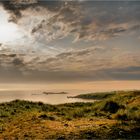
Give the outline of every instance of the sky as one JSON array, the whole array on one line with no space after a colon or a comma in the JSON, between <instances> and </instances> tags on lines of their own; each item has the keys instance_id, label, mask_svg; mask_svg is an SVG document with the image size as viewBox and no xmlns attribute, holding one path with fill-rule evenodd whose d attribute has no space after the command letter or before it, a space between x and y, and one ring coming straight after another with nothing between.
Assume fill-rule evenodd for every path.
<instances>
[{"instance_id":1,"label":"sky","mask_svg":"<svg viewBox=\"0 0 140 140\"><path fill-rule=\"evenodd\" d=\"M0 1L0 83L25 83L29 82L31 83L36 82L65 83L80 82L103 81L113 81L117 80L130 81L140 80L140 2L138 1L125 0L119 1L92 1L84 0L66 1L59 0L55 1L43 0L14 0L8 1Z\"/></svg>"}]
</instances>

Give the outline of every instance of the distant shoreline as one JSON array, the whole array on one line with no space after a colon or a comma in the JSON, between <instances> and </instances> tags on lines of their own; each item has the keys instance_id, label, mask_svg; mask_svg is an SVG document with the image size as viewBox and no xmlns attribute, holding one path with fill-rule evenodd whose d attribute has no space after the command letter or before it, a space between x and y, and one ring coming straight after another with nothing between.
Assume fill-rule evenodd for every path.
<instances>
[{"instance_id":1,"label":"distant shoreline","mask_svg":"<svg viewBox=\"0 0 140 140\"><path fill-rule=\"evenodd\" d=\"M92 93L92 97L98 97L104 99L96 102L85 103L81 102L72 103L68 103L56 105L45 104L41 102L36 102L20 100L16 100L9 102L4 103L0 103L0 119L1 117L0 126L0 139L12 139L10 138L17 139L15 138L22 139L29 139L33 138L38 139L67 139L65 140L74 139L140 139L140 132L139 134L140 126L140 91L116 91L115 94L107 93L101 93L100 96L96 96Z\"/></svg>"},{"instance_id":2,"label":"distant shoreline","mask_svg":"<svg viewBox=\"0 0 140 140\"><path fill-rule=\"evenodd\" d=\"M43 92L43 94L47 95L52 94L69 94L66 92Z\"/></svg>"}]
</instances>

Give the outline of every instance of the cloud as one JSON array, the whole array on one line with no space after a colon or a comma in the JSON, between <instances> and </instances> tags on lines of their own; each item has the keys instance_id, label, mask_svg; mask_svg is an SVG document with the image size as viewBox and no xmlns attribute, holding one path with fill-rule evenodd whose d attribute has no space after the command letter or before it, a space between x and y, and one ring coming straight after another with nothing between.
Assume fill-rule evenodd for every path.
<instances>
[{"instance_id":1,"label":"cloud","mask_svg":"<svg viewBox=\"0 0 140 140\"><path fill-rule=\"evenodd\" d=\"M24 2L20 0L16 0L14 1L5 1L1 2L6 10L7 10L10 16L9 22L14 22L24 35L24 37L5 46L5 44L0 45L1 52L0 57L0 76L3 77L7 75L13 78L21 79L38 80L58 81L87 80L114 79L140 79L138 75L139 74L140 58L138 49L129 49L125 43L123 43L128 41L123 41L122 46L114 47L116 45L102 46L98 45L93 47L90 42L101 42L104 40L108 40L117 37L118 38L118 45L122 40L122 35L126 36L133 32L139 33L140 25L140 6L135 2L104 2L102 5L100 2L86 1L40 1L32 0ZM62 46L57 42L58 40L65 44ZM66 43L68 39L70 43Z\"/></svg>"},{"instance_id":2,"label":"cloud","mask_svg":"<svg viewBox=\"0 0 140 140\"><path fill-rule=\"evenodd\" d=\"M113 48L105 47L96 46L88 48L73 50L68 52L64 52L57 55L53 57L49 57L44 54L36 55L36 53L33 53L29 55L27 54L22 54L24 55L18 54L1 54L0 58L4 60L2 63L6 64L12 64L17 67L22 67L26 68L26 70L51 71L76 71L80 72L81 71L86 72L95 70L97 71L103 69L117 68L124 67L134 66L138 66L140 62L139 55L139 53L130 53L132 52L127 53L121 52L121 50ZM126 60L124 61L120 61L124 59Z\"/></svg>"},{"instance_id":3,"label":"cloud","mask_svg":"<svg viewBox=\"0 0 140 140\"><path fill-rule=\"evenodd\" d=\"M121 50L116 48L112 48L100 46L91 46L91 47L83 49L72 50L68 52L64 52L57 55L53 57L49 57L45 55L38 55L38 57L35 53L29 54L17 54L8 52L2 53L0 55L0 75L3 80L5 76L5 80L11 77L18 81L28 81L26 80L33 81L50 81L48 82L55 81L55 82L59 81L63 82L64 81L70 82L71 81L81 81L104 80L126 80L139 79L140 77L139 78L140 68L139 70L140 64L139 53L129 52L121 52Z\"/></svg>"},{"instance_id":4,"label":"cloud","mask_svg":"<svg viewBox=\"0 0 140 140\"><path fill-rule=\"evenodd\" d=\"M9 0L5 1L2 1L0 2L3 6L5 9L6 10L8 11L11 16L10 17L9 21L11 21L17 23L18 21L22 16L22 15L21 11L26 9L27 8L36 4L37 4L37 0L25 0L27 1L19 0Z\"/></svg>"},{"instance_id":5,"label":"cloud","mask_svg":"<svg viewBox=\"0 0 140 140\"><path fill-rule=\"evenodd\" d=\"M123 34L124 32L129 31L136 30L140 26L139 21L140 23L139 15L140 15L139 11L139 7L137 3L127 2L129 3L124 2L118 3L120 2L112 2L108 3L100 4L100 2L84 1L83 2L77 1L70 1L66 2L62 1L39 1L33 0L35 1L26 1L25 3L21 1L11 1L3 2L4 6L6 10L10 11L11 15L10 21L15 21L26 30L30 28L30 34L35 37L35 40L41 41L48 42L56 39L60 39L65 37L71 35L75 36L75 41L84 40L104 40L119 36ZM31 23L27 25L27 21L33 21ZM37 19L37 15L40 14ZM131 9L130 7L131 4Z\"/></svg>"}]
</instances>

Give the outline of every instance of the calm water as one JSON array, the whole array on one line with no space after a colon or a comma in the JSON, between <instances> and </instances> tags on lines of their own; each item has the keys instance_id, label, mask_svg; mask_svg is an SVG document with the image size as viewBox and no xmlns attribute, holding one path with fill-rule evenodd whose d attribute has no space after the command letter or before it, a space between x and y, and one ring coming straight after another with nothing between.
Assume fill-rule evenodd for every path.
<instances>
[{"instance_id":1,"label":"calm water","mask_svg":"<svg viewBox=\"0 0 140 140\"><path fill-rule=\"evenodd\" d=\"M88 100L73 98L67 98L67 96L75 96L79 94L80 93L76 93L60 94L50 94L46 95L42 93L44 91L0 91L0 103L5 102L11 101L17 99L23 100L34 101L40 101L44 103L53 104L71 103L72 102L92 102L95 100Z\"/></svg>"},{"instance_id":2,"label":"calm water","mask_svg":"<svg viewBox=\"0 0 140 140\"><path fill-rule=\"evenodd\" d=\"M32 101L40 101L45 103L54 104L68 103L75 102L89 102L89 100L78 99L74 98L67 98L67 96L75 96L81 94L88 93L109 91L120 90L140 90L140 81L101 81L97 82L92 82L82 83L60 84L48 84L44 83L38 84L19 84L15 83L11 84L0 84L0 102L6 102L11 101L16 99ZM43 91L49 92L47 91L56 92L60 92L64 91L69 93L67 94L52 94L46 95L41 93L43 93Z\"/></svg>"}]
</instances>

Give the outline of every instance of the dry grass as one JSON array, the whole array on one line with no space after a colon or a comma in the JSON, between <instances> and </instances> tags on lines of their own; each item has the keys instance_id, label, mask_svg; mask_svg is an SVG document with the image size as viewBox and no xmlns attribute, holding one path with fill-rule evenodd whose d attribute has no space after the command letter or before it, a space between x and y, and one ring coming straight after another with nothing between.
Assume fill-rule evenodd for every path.
<instances>
[{"instance_id":1,"label":"dry grass","mask_svg":"<svg viewBox=\"0 0 140 140\"><path fill-rule=\"evenodd\" d=\"M9 103L5 103L0 105L0 139L21 139L19 140L26 139L82 139L105 138L126 138L124 139L140 138L139 129L140 131L140 95L138 91L137 93L130 91L132 92L119 92L110 97L109 97L102 101L94 103L76 103L60 105L56 106L46 105L41 103L37 103L22 101L14 101ZM112 103L118 105L116 112L110 111Z\"/></svg>"}]
</instances>

